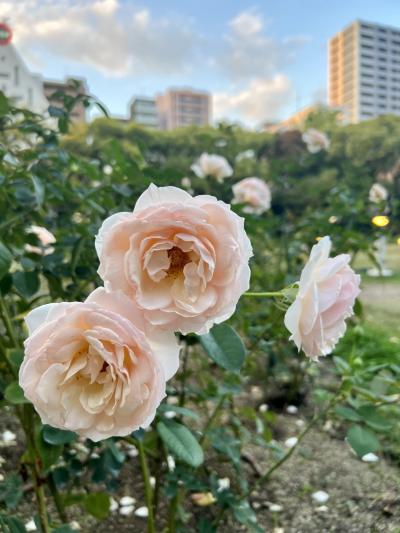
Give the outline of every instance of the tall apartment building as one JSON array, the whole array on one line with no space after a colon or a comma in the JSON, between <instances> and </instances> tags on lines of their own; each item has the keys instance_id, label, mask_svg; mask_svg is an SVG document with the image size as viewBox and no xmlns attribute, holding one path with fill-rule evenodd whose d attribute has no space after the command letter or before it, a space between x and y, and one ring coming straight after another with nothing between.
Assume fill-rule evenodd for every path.
<instances>
[{"instance_id":1,"label":"tall apartment building","mask_svg":"<svg viewBox=\"0 0 400 533\"><path fill-rule=\"evenodd\" d=\"M342 109L348 122L355 123L381 115L390 114L400 115L400 28L393 27L356 20L332 38L329 42L329 93L328 97L330 106Z\"/></svg>"},{"instance_id":2,"label":"tall apartment building","mask_svg":"<svg viewBox=\"0 0 400 533\"><path fill-rule=\"evenodd\" d=\"M146 97L136 97L131 101L130 108L130 120L136 123L147 127L154 128L159 128L159 121L157 109L156 102L154 98Z\"/></svg>"},{"instance_id":3,"label":"tall apartment building","mask_svg":"<svg viewBox=\"0 0 400 533\"><path fill-rule=\"evenodd\" d=\"M43 80L43 91L48 103L48 105L62 106L63 100L62 94L74 97L85 94L88 94L88 90L86 80L82 78L79 79L75 78L67 78L63 81L53 80ZM86 122L86 109L81 100L78 100L71 112L71 120L77 123L82 122Z\"/></svg>"},{"instance_id":4,"label":"tall apartment building","mask_svg":"<svg viewBox=\"0 0 400 533\"><path fill-rule=\"evenodd\" d=\"M209 125L211 120L211 97L209 93L190 89L170 89L164 94L157 96L156 101L160 124L160 128L169 130L190 125Z\"/></svg>"}]
</instances>

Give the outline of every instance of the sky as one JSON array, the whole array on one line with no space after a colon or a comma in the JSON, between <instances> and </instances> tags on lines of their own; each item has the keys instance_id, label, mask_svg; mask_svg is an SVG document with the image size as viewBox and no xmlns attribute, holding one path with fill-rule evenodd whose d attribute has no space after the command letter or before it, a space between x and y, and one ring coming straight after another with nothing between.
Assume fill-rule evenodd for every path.
<instances>
[{"instance_id":1,"label":"sky","mask_svg":"<svg viewBox=\"0 0 400 533\"><path fill-rule=\"evenodd\" d=\"M309 104L326 101L327 71L327 42L330 37L356 18L400 27L400 5L398 0L268 0L261 1L233 0L154 0L146 2L137 0L0 0L0 20L6 20L13 30L13 41L29 68L49 79L61 79L67 76L85 77L91 92L105 104L112 115L127 116L129 102L135 94L152 96L171 87L190 87L213 93L213 115L215 120L238 121L250 127L282 119Z\"/></svg>"}]
</instances>

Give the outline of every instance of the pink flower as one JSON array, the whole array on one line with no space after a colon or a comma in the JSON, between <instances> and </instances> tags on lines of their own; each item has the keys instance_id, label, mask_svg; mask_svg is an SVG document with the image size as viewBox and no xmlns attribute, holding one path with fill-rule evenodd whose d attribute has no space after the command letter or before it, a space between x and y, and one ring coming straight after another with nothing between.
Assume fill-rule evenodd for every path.
<instances>
[{"instance_id":1,"label":"pink flower","mask_svg":"<svg viewBox=\"0 0 400 533\"><path fill-rule=\"evenodd\" d=\"M28 228L27 232L32 233L36 235L40 242L42 247L34 246L28 243L24 245L25 250L29 253L35 253L39 255L48 255L54 253L54 247L49 245L56 243L56 238L50 231L45 228L40 226L33 225Z\"/></svg>"},{"instance_id":2,"label":"pink flower","mask_svg":"<svg viewBox=\"0 0 400 533\"><path fill-rule=\"evenodd\" d=\"M222 322L231 316L242 293L248 289L250 276L248 261L252 254L252 248L244 229L244 220L231 211L228 205L211 196L191 197L187 192L175 187L158 187L151 185L140 197L132 213L118 213L105 220L96 238L96 248L100 261L99 273L108 290L121 290L135 300L150 323L161 328L175 331L205 333L216 323Z\"/></svg>"},{"instance_id":3,"label":"pink flower","mask_svg":"<svg viewBox=\"0 0 400 533\"><path fill-rule=\"evenodd\" d=\"M330 146L330 142L326 134L317 130L318 129L311 128L302 134L302 138L304 142L307 146L308 151L311 153L317 153L323 150L328 150Z\"/></svg>"},{"instance_id":4,"label":"pink flower","mask_svg":"<svg viewBox=\"0 0 400 533\"><path fill-rule=\"evenodd\" d=\"M388 192L386 188L380 184L378 183L374 183L371 187L369 193L369 200L374 203L380 203L387 200L388 196Z\"/></svg>"},{"instance_id":5,"label":"pink flower","mask_svg":"<svg viewBox=\"0 0 400 533\"><path fill-rule=\"evenodd\" d=\"M179 349L174 334L166 332L152 332L150 336L146 336L146 324L142 314L135 304L121 293L108 293L102 288L97 288L83 304L78 302L49 304L33 309L25 319L30 333L25 343L25 356L20 370L19 381L26 397L33 403L43 422L58 428L73 431L94 441L98 441L113 436L124 436L141 427L147 427L153 419L157 408L165 395L165 381L175 373L178 367Z\"/></svg>"},{"instance_id":6,"label":"pink flower","mask_svg":"<svg viewBox=\"0 0 400 533\"><path fill-rule=\"evenodd\" d=\"M226 159L222 156L213 154L203 153L197 161L191 166L191 170L200 178L204 178L208 176L215 177L218 182L222 183L224 178L232 176L233 170Z\"/></svg>"},{"instance_id":7,"label":"pink flower","mask_svg":"<svg viewBox=\"0 0 400 533\"><path fill-rule=\"evenodd\" d=\"M330 259L331 242L329 237L324 237L312 248L309 260L303 269L299 283L299 289L295 300L286 312L285 319L285 325L292 334L290 338L307 356L313 359L329 354L346 330L345 320L353 314L353 307L359 292L360 276L355 274L349 265L350 255L342 254Z\"/></svg>"},{"instance_id":8,"label":"pink flower","mask_svg":"<svg viewBox=\"0 0 400 533\"><path fill-rule=\"evenodd\" d=\"M242 211L249 213L257 214L259 215L271 208L271 194L270 189L264 181L257 177L250 177L242 180L235 184L232 188L234 199L232 203L243 203L247 204Z\"/></svg>"}]
</instances>

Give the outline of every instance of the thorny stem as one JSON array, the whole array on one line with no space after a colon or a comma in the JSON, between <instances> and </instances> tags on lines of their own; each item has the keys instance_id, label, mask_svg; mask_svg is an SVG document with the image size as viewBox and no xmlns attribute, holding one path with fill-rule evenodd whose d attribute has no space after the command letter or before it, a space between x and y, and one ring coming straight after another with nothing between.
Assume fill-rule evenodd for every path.
<instances>
[{"instance_id":1,"label":"thorny stem","mask_svg":"<svg viewBox=\"0 0 400 533\"><path fill-rule=\"evenodd\" d=\"M292 447L275 463L263 474L259 478L246 493L242 495L243 500L249 498L257 488L268 480L273 473L291 457L300 443L315 424L326 416L329 411L340 399L342 390L341 386L336 394L328 403L326 407L313 417L309 423L299 435L296 444ZM218 526L222 519L227 509L223 507L217 516L214 522L214 526Z\"/></svg>"},{"instance_id":2,"label":"thorny stem","mask_svg":"<svg viewBox=\"0 0 400 533\"><path fill-rule=\"evenodd\" d=\"M47 478L47 483L55 504L60 520L64 523L68 523L68 517L65 509L64 504L61 498L54 480L53 473L52 475L51 471Z\"/></svg>"},{"instance_id":3,"label":"thorny stem","mask_svg":"<svg viewBox=\"0 0 400 533\"><path fill-rule=\"evenodd\" d=\"M248 292L244 293L244 296L257 297L276 297L280 298L284 297L284 294L280 291L277 291L273 292Z\"/></svg>"},{"instance_id":4,"label":"thorny stem","mask_svg":"<svg viewBox=\"0 0 400 533\"><path fill-rule=\"evenodd\" d=\"M34 489L38 507L38 511L41 528L43 533L50 533L51 530L49 525L47 512L46 499L44 489L44 480L41 475L40 460L36 447L33 430L33 422L32 413L30 406L24 405L24 416L25 422L23 426L26 435L28 447L31 453L32 461L32 475L34 483Z\"/></svg>"},{"instance_id":5,"label":"thorny stem","mask_svg":"<svg viewBox=\"0 0 400 533\"><path fill-rule=\"evenodd\" d=\"M153 492L150 481L150 476L145 451L142 440L137 440L135 444L138 450L143 479L145 488L145 497L146 503L148 510L148 514L147 525L148 533L156 533L154 518L153 499Z\"/></svg>"},{"instance_id":6,"label":"thorny stem","mask_svg":"<svg viewBox=\"0 0 400 533\"><path fill-rule=\"evenodd\" d=\"M189 347L187 343L185 342L183 350L182 365L182 376L180 389L179 400L179 406L182 407L184 406L186 397L186 385L187 371L187 367L189 351Z\"/></svg>"},{"instance_id":7,"label":"thorny stem","mask_svg":"<svg viewBox=\"0 0 400 533\"><path fill-rule=\"evenodd\" d=\"M219 413L219 412L222 407L226 397L226 395L222 395L219 400L214 409L207 422L206 423L202 432L202 436L200 439L200 445L202 445L206 437L206 435Z\"/></svg>"},{"instance_id":8,"label":"thorny stem","mask_svg":"<svg viewBox=\"0 0 400 533\"><path fill-rule=\"evenodd\" d=\"M10 318L6 303L1 293L0 294L0 312L3 319L6 330L10 340L14 346L14 347L18 347L18 341L13 328L11 318Z\"/></svg>"}]
</instances>

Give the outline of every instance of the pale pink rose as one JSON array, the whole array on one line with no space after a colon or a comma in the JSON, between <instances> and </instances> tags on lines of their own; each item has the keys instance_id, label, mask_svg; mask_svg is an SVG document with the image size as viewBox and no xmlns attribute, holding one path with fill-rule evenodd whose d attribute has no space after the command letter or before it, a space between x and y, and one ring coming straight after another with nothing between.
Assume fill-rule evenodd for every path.
<instances>
[{"instance_id":1,"label":"pale pink rose","mask_svg":"<svg viewBox=\"0 0 400 533\"><path fill-rule=\"evenodd\" d=\"M259 215L270 209L271 205L271 194L270 189L264 181L257 177L250 177L242 180L234 185L232 189L234 195L234 199L232 203L242 203L247 204L242 211L249 213L257 214Z\"/></svg>"},{"instance_id":2,"label":"pale pink rose","mask_svg":"<svg viewBox=\"0 0 400 533\"><path fill-rule=\"evenodd\" d=\"M73 431L84 437L97 441L113 436L124 436L141 427L147 427L154 418L157 407L165 396L165 382L178 370L179 348L173 332L146 332L146 323L142 313L133 302L120 292L108 293L101 287L92 293L84 303L77 302L49 304L36 308L27 315L26 322L30 334L25 343L25 356L19 374L19 381L25 395L33 404L43 422L57 428Z\"/></svg>"},{"instance_id":3,"label":"pale pink rose","mask_svg":"<svg viewBox=\"0 0 400 533\"><path fill-rule=\"evenodd\" d=\"M302 134L302 138L304 142L307 146L308 151L311 153L317 153L323 150L329 150L330 142L326 134L317 130L318 129L311 128Z\"/></svg>"},{"instance_id":4,"label":"pale pink rose","mask_svg":"<svg viewBox=\"0 0 400 533\"><path fill-rule=\"evenodd\" d=\"M360 276L354 273L349 265L350 257L346 253L330 258L331 242L329 237L324 237L312 248L309 260L302 271L299 283L299 289L295 300L286 312L285 319L285 325L292 334L290 338L307 356L313 359L329 354L346 330L345 320L353 314L353 308L355 300L360 292Z\"/></svg>"},{"instance_id":5,"label":"pale pink rose","mask_svg":"<svg viewBox=\"0 0 400 533\"><path fill-rule=\"evenodd\" d=\"M371 187L369 193L369 200L374 203L380 203L387 200L388 196L388 192L386 188L380 184L378 183L374 183Z\"/></svg>"},{"instance_id":6,"label":"pale pink rose","mask_svg":"<svg viewBox=\"0 0 400 533\"><path fill-rule=\"evenodd\" d=\"M56 243L56 238L50 231L45 228L40 226L33 225L28 228L27 232L35 234L41 243L41 247L36 246L26 243L24 249L29 253L35 253L41 255L48 255L54 252L54 247L49 245Z\"/></svg>"},{"instance_id":7,"label":"pale pink rose","mask_svg":"<svg viewBox=\"0 0 400 533\"><path fill-rule=\"evenodd\" d=\"M244 229L244 219L233 213L228 205L211 196L204 195L193 197L179 188L150 186L137 201L134 212L117 213L105 220L96 238L96 248L100 261L99 274L108 290L121 290L136 301L150 323L161 328L186 333L193 332L202 334L208 331L214 323L221 323L234 313L239 298L249 287L250 271L248 263L252 253L251 245Z\"/></svg>"},{"instance_id":8,"label":"pale pink rose","mask_svg":"<svg viewBox=\"0 0 400 533\"><path fill-rule=\"evenodd\" d=\"M215 177L218 182L222 183L224 178L232 176L233 170L226 159L222 156L213 154L203 153L197 161L191 166L191 170L200 178L204 178L208 176Z\"/></svg>"}]
</instances>

